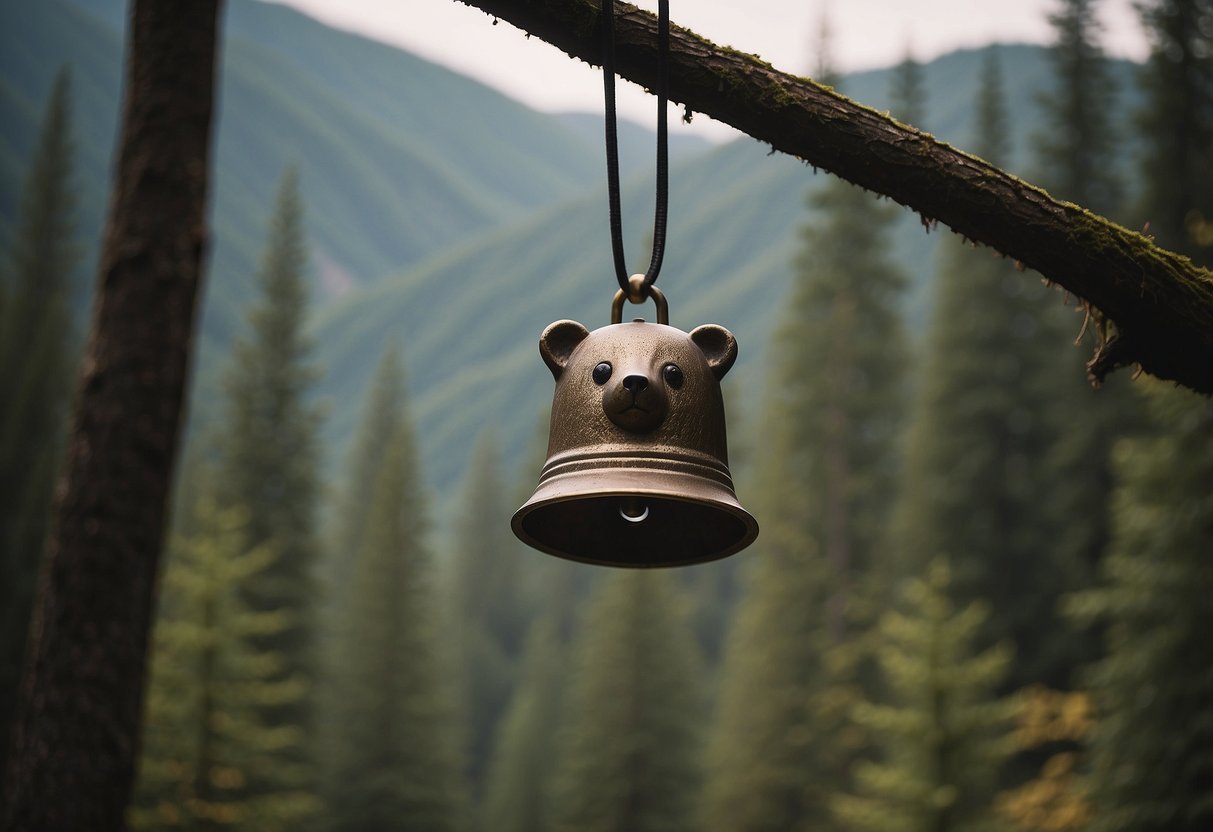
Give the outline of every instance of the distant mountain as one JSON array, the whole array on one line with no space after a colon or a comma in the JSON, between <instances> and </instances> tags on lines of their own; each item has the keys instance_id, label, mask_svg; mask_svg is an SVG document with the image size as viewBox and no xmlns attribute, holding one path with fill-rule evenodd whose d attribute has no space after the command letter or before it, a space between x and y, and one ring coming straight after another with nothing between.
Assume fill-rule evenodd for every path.
<instances>
[{"instance_id":1,"label":"distant mountain","mask_svg":"<svg viewBox=\"0 0 1213 832\"><path fill-rule=\"evenodd\" d=\"M592 327L606 324L614 282L608 236L600 114L539 114L479 84L397 49L331 29L282 6L233 0L227 4L212 212L215 234L193 411L204 422L215 396L214 373L242 319L278 178L287 163L299 165L317 288L312 336L323 375L318 395L329 404L325 432L330 466L343 454L373 367L387 342L399 343L406 364L427 479L438 496L446 496L461 476L475 433L492 428L513 465L529 451L552 386L535 348L540 330L553 319L572 317ZM712 321L731 328L741 343L740 362L726 382L743 413L754 412L765 378L765 359L788 289L799 227L810 221L804 196L826 176L749 138L714 147L690 138L672 146L670 231L661 286L669 296L672 323L684 329ZM118 0L46 0L32 4L0 0L0 244L11 234L18 195L43 102L59 65L73 66L82 232L94 252L105 203L120 84L122 8ZM925 129L962 148L968 148L982 49L943 56L923 69L929 98ZM1008 99L1013 171L1031 178L1029 142L1041 123L1037 98L1051 83L1045 52L1033 46L999 46ZM623 123L624 223L634 269L643 266L652 217L652 131ZM896 231L898 257L915 279L906 307L913 323L926 318L935 247L952 236L943 230L928 234L908 210ZM872 71L843 78L842 92L878 110L888 108L889 71ZM1131 65L1115 65L1125 90Z\"/></svg>"},{"instance_id":2,"label":"distant mountain","mask_svg":"<svg viewBox=\"0 0 1213 832\"><path fill-rule=\"evenodd\" d=\"M215 234L205 332L214 344L228 341L248 299L276 184L286 164L298 164L321 300L415 264L459 240L575 194L598 180L598 147L550 117L531 110L478 83L399 50L325 26L286 7L242 0L226 3L212 202ZM0 241L10 235L24 166L36 135L37 119L56 70L65 64L73 69L76 129L83 207L80 226L90 248L90 273L105 203L120 90L122 3L0 0L0 169Z\"/></svg>"},{"instance_id":3,"label":"distant mountain","mask_svg":"<svg viewBox=\"0 0 1213 832\"><path fill-rule=\"evenodd\" d=\"M492 428L517 463L529 452L538 419L549 403L552 381L537 355L537 337L547 322L572 317L591 327L606 325L613 286L604 175L596 190L529 219L512 229L494 231L328 308L319 316L315 332L327 368L324 396L334 402L351 401L365 388L375 356L387 341L398 338L408 361L414 408L424 437L424 469L439 493L446 493L462 474L465 450L478 430ZM753 412L765 380L765 359L789 285L798 229L813 219L804 206L807 193L827 180L806 166L755 141L744 139L682 158L672 169L669 239L660 285L669 297L672 323L685 329L710 321L728 326L740 340L740 359L726 383L741 399L741 412ZM926 129L964 149L968 144L983 50L952 53L923 68L930 97ZM1007 87L1013 171L1030 176L1030 138L1040 125L1037 97L1050 83L1043 49L1025 46L998 46ZM907 301L907 314L917 331L926 320L937 245L956 240L945 228L927 234L918 216L907 210L894 231L896 254L914 280ZM642 269L651 219L651 170L630 177L624 195L624 224L635 271ZM846 77L842 92L878 110L887 108L890 72L885 69ZM356 413L333 407L326 430L335 444L350 434ZM627 311L652 319L652 308ZM1130 64L1116 66L1126 84Z\"/></svg>"}]
</instances>

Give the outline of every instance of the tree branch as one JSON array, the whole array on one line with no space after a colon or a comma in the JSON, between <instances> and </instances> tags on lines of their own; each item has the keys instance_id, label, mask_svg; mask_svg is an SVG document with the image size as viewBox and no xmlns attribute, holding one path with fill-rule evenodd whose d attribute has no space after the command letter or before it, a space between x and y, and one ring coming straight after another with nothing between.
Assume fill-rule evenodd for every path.
<instances>
[{"instance_id":1,"label":"tree branch","mask_svg":"<svg viewBox=\"0 0 1213 832\"><path fill-rule=\"evenodd\" d=\"M1096 383L1115 367L1138 363L1145 371L1206 394L1213 393L1213 273L1082 207L1053 199L1045 191L807 79L781 72L756 57L714 44L681 27L671 26L669 92L671 100L731 125L779 150L916 210L927 225L942 222L964 237L991 247L1016 260L1089 303L1114 324L1114 333L1088 366ZM599 0L458 0L504 20L586 62L601 64ZM619 75L651 89L656 82L657 24L654 15L624 3L617 3L616 65Z\"/></svg>"}]
</instances>

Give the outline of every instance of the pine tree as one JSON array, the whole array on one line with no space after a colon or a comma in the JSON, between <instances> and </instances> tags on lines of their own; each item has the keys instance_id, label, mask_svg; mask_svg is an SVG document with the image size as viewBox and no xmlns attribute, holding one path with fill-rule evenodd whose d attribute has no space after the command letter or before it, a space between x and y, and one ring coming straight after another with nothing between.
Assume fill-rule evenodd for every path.
<instances>
[{"instance_id":1,"label":"pine tree","mask_svg":"<svg viewBox=\"0 0 1213 832\"><path fill-rule=\"evenodd\" d=\"M339 656L332 669L335 693L333 772L326 785L332 829L348 830L414 829L438 831L463 829L464 802L453 709L439 674L444 666L438 649L441 630L436 628L431 564L424 545L425 517L412 432L406 421L387 445L375 482L360 548L354 555L339 624ZM394 363L390 354L381 365L380 379ZM382 404L383 387L372 394ZM388 420L369 419L367 424Z\"/></svg>"},{"instance_id":2,"label":"pine tree","mask_svg":"<svg viewBox=\"0 0 1213 832\"><path fill-rule=\"evenodd\" d=\"M879 664L888 689L884 701L857 705L854 717L869 730L881 753L879 761L856 765L857 794L836 797L834 810L849 829L888 832L950 832L998 829L991 811L999 765L1012 748L1006 737L1013 708L1010 700L998 700L996 692L1008 669L1012 653L1005 643L975 654L974 641L987 610L977 602L956 610L950 600L950 573L944 559L933 560L924 579L912 579L905 588L902 611L887 613L880 622Z\"/></svg>"},{"instance_id":3,"label":"pine tree","mask_svg":"<svg viewBox=\"0 0 1213 832\"><path fill-rule=\"evenodd\" d=\"M375 488L385 461L384 450L403 428L404 404L403 374L397 350L390 346L382 356L372 381L360 424L347 457L345 478L335 499L334 526L319 569L322 586L321 621L318 643L323 671L318 680L316 695L318 718L317 744L319 748L321 791L325 796L328 825L333 826L332 808L342 800L336 768L337 750L345 744L345 728L334 716L343 706L344 691L333 670L342 664L349 648L344 618L353 601L350 596L350 576L357 557L362 550Z\"/></svg>"},{"instance_id":4,"label":"pine tree","mask_svg":"<svg viewBox=\"0 0 1213 832\"><path fill-rule=\"evenodd\" d=\"M470 464L459 505L450 578L447 630L453 648L457 691L462 701L460 722L465 730L464 746L469 776L476 794L481 792L494 730L508 703L529 617L521 602L519 544L510 532L509 520L513 507L502 481L500 455L494 435L487 432L480 437L472 451Z\"/></svg>"},{"instance_id":5,"label":"pine tree","mask_svg":"<svg viewBox=\"0 0 1213 832\"><path fill-rule=\"evenodd\" d=\"M253 647L253 641L290 627L290 615L284 611L254 612L242 601L240 587L269 569L280 555L267 543L251 550L245 548L247 516L241 509L219 509L208 501L197 507L197 534L176 541L169 554L155 629L137 784L129 820L134 830L289 829L316 810L317 800L305 789L305 769L283 763L290 749L300 749L305 739L300 728L264 726L258 713L264 704L299 701L308 692L300 680L282 679L278 671L282 657ZM272 794L250 795L245 784L271 778L281 786Z\"/></svg>"},{"instance_id":6,"label":"pine tree","mask_svg":"<svg viewBox=\"0 0 1213 832\"><path fill-rule=\"evenodd\" d=\"M1037 161L1040 167L1039 180L1058 196L1106 216L1119 207L1122 188L1115 172L1117 133L1113 123L1116 93L1107 61L1098 40L1100 26L1096 18L1097 0L1059 0L1059 8L1048 16L1056 38L1048 53L1057 85L1055 91L1037 96L1046 120L1046 131L1036 136Z\"/></svg>"},{"instance_id":7,"label":"pine tree","mask_svg":"<svg viewBox=\"0 0 1213 832\"><path fill-rule=\"evenodd\" d=\"M557 747L556 739L570 658L570 647L580 612L601 570L537 552L515 540L498 557L515 559L517 573L528 577L517 585L517 609L529 622L519 658L514 660L508 702L495 725L483 774L483 788L479 808L479 829L530 832L550 829L550 791ZM517 491L509 502L516 507L529 498L546 455L549 421L546 412L537 424L538 429L522 475L516 478Z\"/></svg>"},{"instance_id":8,"label":"pine tree","mask_svg":"<svg viewBox=\"0 0 1213 832\"><path fill-rule=\"evenodd\" d=\"M706 757L706 779L698 828L723 832L783 832L824 826L813 825L828 818L825 808L839 781L839 762L854 752L857 743L841 744L829 725L822 726L823 709L819 707L829 638L822 623L824 599L821 589L828 579L827 566L789 520L763 508L763 549L751 555L743 576L743 596L733 615L720 674L720 690ZM829 716L846 718L846 710Z\"/></svg>"},{"instance_id":9,"label":"pine tree","mask_svg":"<svg viewBox=\"0 0 1213 832\"><path fill-rule=\"evenodd\" d=\"M1090 783L1096 816L1092 832L1165 829L1182 832L1208 829L1213 823L1213 644L1207 636L1213 629L1213 561L1210 557L1213 534L1213 407L1206 398L1154 384L1148 400L1157 431L1151 436L1126 441L1117 447L1116 468L1120 485L1115 495L1112 549L1103 564L1101 585L1071 598L1068 611L1080 621L1102 623L1107 655L1090 672L1089 684L1096 701L1096 721L1090 745Z\"/></svg>"},{"instance_id":10,"label":"pine tree","mask_svg":"<svg viewBox=\"0 0 1213 832\"><path fill-rule=\"evenodd\" d=\"M291 169L283 176L269 239L258 278L261 297L249 315L250 334L236 346L225 380L226 411L220 440L219 497L223 505L244 507L248 513L246 545L251 549L269 542L281 556L242 590L254 611L283 611L290 616L290 626L257 640L258 647L281 655L280 679L298 680L312 688L317 661L316 624L319 603L315 571L317 556L315 521L318 506L317 459L318 412L305 400L314 373L307 365L307 346L302 332L307 300L304 277L306 254L296 173ZM292 702L264 708L262 716L267 726L298 727L312 738L314 697L311 693ZM274 791L276 783L252 783L253 790Z\"/></svg>"},{"instance_id":11,"label":"pine tree","mask_svg":"<svg viewBox=\"0 0 1213 832\"><path fill-rule=\"evenodd\" d=\"M562 710L558 754L551 799L551 829L560 832L671 832L697 829L693 811L699 784L699 730L702 718L702 673L694 638L668 571L618 571L606 574L583 619L573 648L574 664Z\"/></svg>"},{"instance_id":12,"label":"pine tree","mask_svg":"<svg viewBox=\"0 0 1213 832\"><path fill-rule=\"evenodd\" d=\"M1149 223L1149 231L1164 247L1189 255L1197 264L1213 268L1213 3L1208 0L1154 0L1138 6L1152 41L1152 52L1140 76L1146 94L1144 107L1137 113L1137 127L1144 142L1141 171L1145 187L1141 207L1142 219Z\"/></svg>"},{"instance_id":13,"label":"pine tree","mask_svg":"<svg viewBox=\"0 0 1213 832\"><path fill-rule=\"evenodd\" d=\"M818 821L834 789L845 787L847 765L861 743L845 716L856 690L860 643L871 607L868 580L893 501L906 343L898 311L906 278L888 258L888 235L894 214L868 194L840 180L832 180L808 197L817 222L804 228L792 297L773 349L775 366L765 432L767 443L760 480L771 485L759 498L765 541L756 554L726 647L716 725L710 746L703 822L706 828L740 830L793 829Z\"/></svg>"},{"instance_id":14,"label":"pine tree","mask_svg":"<svg viewBox=\"0 0 1213 832\"><path fill-rule=\"evenodd\" d=\"M797 280L776 345L778 369L773 418L785 428L783 453L792 457L791 467L805 494L799 520L831 565L831 591L826 623L837 641L845 635L850 594L872 558L892 500L899 418L903 410L905 338L898 313L905 277L887 257L891 211L860 190L840 180L832 180L809 199L820 220L802 230L803 249L796 262Z\"/></svg>"},{"instance_id":15,"label":"pine tree","mask_svg":"<svg viewBox=\"0 0 1213 832\"><path fill-rule=\"evenodd\" d=\"M1063 688L1082 647L1081 640L1066 631L1055 611L1058 597L1084 580L1083 555L1070 533L1067 436L1083 426L1070 423L1069 391L1084 384L1080 368L1063 360L1074 352L1061 318L1061 297L989 251L950 244L946 249L937 281L922 384L909 438L907 472L898 513L893 562L912 574L940 554L951 559L958 600L985 599L992 609L980 640L984 646L1009 637L1017 644L1017 661L1008 680L1011 689L1042 680ZM978 151L995 164L1004 165L1009 152L996 53L990 53L978 102Z\"/></svg>"},{"instance_id":16,"label":"pine tree","mask_svg":"<svg viewBox=\"0 0 1213 832\"><path fill-rule=\"evenodd\" d=\"M1036 179L1060 196L1107 216L1121 209L1122 185L1117 175L1116 152L1120 135L1114 122L1116 92L1106 58L1097 40L1100 33L1095 0L1061 0L1059 9L1049 16L1056 40L1048 52L1056 82L1053 91L1037 96L1046 120L1046 129L1035 137L1035 165L1040 169ZM1070 417L1054 429L1064 432L1053 445L1058 464L1054 480L1055 497L1069 519L1061 545L1078 555L1082 574L1080 585L1088 584L1107 546L1109 535L1109 502L1112 485L1110 459L1113 443L1140 423L1136 397L1130 395L1128 374L1120 374L1096 391L1076 382L1059 386L1055 395ZM1058 356L1078 379L1085 349L1067 350L1057 335ZM1099 325L1085 327L1089 350L1094 352ZM1094 643L1084 644L1085 659L1094 655ZM1052 323L1056 315L1042 320Z\"/></svg>"},{"instance_id":17,"label":"pine tree","mask_svg":"<svg viewBox=\"0 0 1213 832\"><path fill-rule=\"evenodd\" d=\"M921 64L908 52L894 70L890 95L893 105L891 114L901 122L923 129L927 112L925 83Z\"/></svg>"},{"instance_id":18,"label":"pine tree","mask_svg":"<svg viewBox=\"0 0 1213 832\"><path fill-rule=\"evenodd\" d=\"M518 680L508 707L498 725L486 777L485 793L481 806L481 829L497 832L536 832L548 827L547 799L555 750L555 728L559 718L564 670L567 652L557 615L549 613L532 623L527 637Z\"/></svg>"},{"instance_id":19,"label":"pine tree","mask_svg":"<svg viewBox=\"0 0 1213 832\"><path fill-rule=\"evenodd\" d=\"M889 256L891 227L898 211L842 180L833 178L806 199L814 220L802 229L792 294L774 346L776 373L767 417L776 440L771 446L798 487L779 491L792 498L787 512L830 564L830 594L825 622L835 642L842 642L863 592L859 587L872 564L891 508L906 392L905 375L908 344L899 313L907 278ZM894 89L894 98L906 109L923 108L912 89Z\"/></svg>"},{"instance_id":20,"label":"pine tree","mask_svg":"<svg viewBox=\"0 0 1213 832\"><path fill-rule=\"evenodd\" d=\"M71 274L80 253L74 240L76 201L73 179L70 77L63 69L56 79L47 104L38 143L24 188L19 221L5 273L0 276L0 385L5 403L0 408L0 523L0 767L6 759L37 575L49 521L51 495L61 456L76 350L76 338L71 313Z\"/></svg>"},{"instance_id":21,"label":"pine tree","mask_svg":"<svg viewBox=\"0 0 1213 832\"><path fill-rule=\"evenodd\" d=\"M331 562L327 567L334 579L340 581L347 572L353 558L362 548L374 492L383 465L385 446L404 428L404 377L398 350L393 346L384 351L371 383L371 390L347 460L346 475L336 511L336 527ZM334 585L330 590L335 594L340 592L340 587Z\"/></svg>"}]
</instances>

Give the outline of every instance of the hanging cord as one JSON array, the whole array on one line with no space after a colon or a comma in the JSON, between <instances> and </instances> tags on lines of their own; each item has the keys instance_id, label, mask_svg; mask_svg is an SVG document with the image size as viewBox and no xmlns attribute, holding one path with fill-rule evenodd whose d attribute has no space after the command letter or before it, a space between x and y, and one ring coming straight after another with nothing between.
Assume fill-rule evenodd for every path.
<instances>
[{"instance_id":1,"label":"hanging cord","mask_svg":"<svg viewBox=\"0 0 1213 832\"><path fill-rule=\"evenodd\" d=\"M602 0L603 34L603 66L605 113L605 128L611 237L616 276L620 287L632 303L643 303L648 294L648 288L654 284L660 271L664 254L668 208L668 142L667 109L669 31L669 0L658 0L658 22L659 48L657 94L658 104L656 167L656 193L651 260L637 296L629 282L624 251L621 219L614 60L614 0Z\"/></svg>"}]
</instances>

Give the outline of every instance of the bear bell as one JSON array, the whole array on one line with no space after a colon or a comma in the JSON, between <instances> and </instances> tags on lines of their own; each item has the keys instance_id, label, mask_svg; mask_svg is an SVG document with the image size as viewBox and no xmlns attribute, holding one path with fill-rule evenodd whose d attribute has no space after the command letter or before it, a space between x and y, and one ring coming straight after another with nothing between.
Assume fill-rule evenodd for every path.
<instances>
[{"instance_id":1,"label":"bear bell","mask_svg":"<svg viewBox=\"0 0 1213 832\"><path fill-rule=\"evenodd\" d=\"M573 320L551 323L540 336L540 354L556 380L547 458L534 494L513 516L512 530L524 543L549 554L592 564L642 568L693 564L722 558L745 548L758 536L758 523L738 502L728 467L724 406L719 382L737 359L737 342L728 329L704 324L687 333L668 325L668 310L661 292L650 286L646 291L657 303L658 323L620 322L624 292L616 293L611 324L591 332Z\"/></svg>"}]
</instances>

